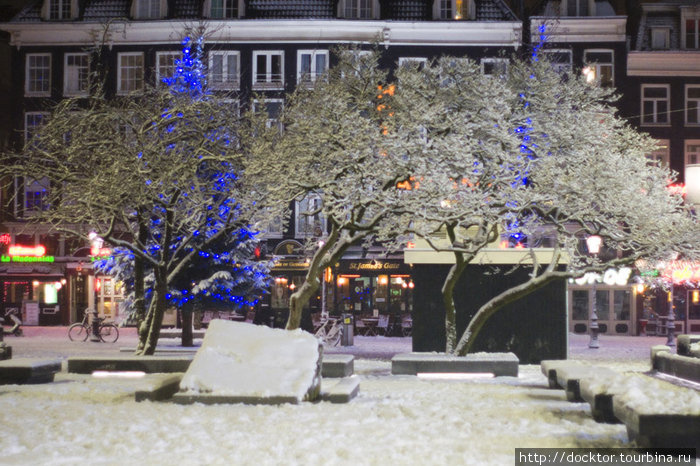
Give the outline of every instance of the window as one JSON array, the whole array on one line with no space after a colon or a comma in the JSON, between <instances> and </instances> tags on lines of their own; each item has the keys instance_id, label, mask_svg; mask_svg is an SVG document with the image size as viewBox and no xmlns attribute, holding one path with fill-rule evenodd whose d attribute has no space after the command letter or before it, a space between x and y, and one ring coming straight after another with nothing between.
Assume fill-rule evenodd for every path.
<instances>
[{"instance_id":1,"label":"window","mask_svg":"<svg viewBox=\"0 0 700 466\"><path fill-rule=\"evenodd\" d=\"M325 73L328 67L328 50L299 50L297 57L297 83L302 84L311 85L321 76Z\"/></svg>"},{"instance_id":2,"label":"window","mask_svg":"<svg viewBox=\"0 0 700 466\"><path fill-rule=\"evenodd\" d=\"M606 87L610 87L614 86L614 72L613 51L607 50L586 50L584 53L584 61L585 65L583 71L584 75L586 75L587 81L592 82L599 80L601 86Z\"/></svg>"},{"instance_id":3,"label":"window","mask_svg":"<svg viewBox=\"0 0 700 466\"><path fill-rule=\"evenodd\" d=\"M317 196L309 195L295 202L295 237L322 237L326 230L326 223L324 218L320 211L321 207L321 199Z\"/></svg>"},{"instance_id":4,"label":"window","mask_svg":"<svg viewBox=\"0 0 700 466\"><path fill-rule=\"evenodd\" d=\"M262 111L266 111L268 115L267 126L270 127L278 126L280 130L282 129L281 125L280 118L284 105L284 99L268 99L263 102L255 100L253 105L253 109L255 112Z\"/></svg>"},{"instance_id":5,"label":"window","mask_svg":"<svg viewBox=\"0 0 700 466\"><path fill-rule=\"evenodd\" d=\"M158 19L164 17L165 9L165 4L164 0L133 0L132 15L134 18L141 19Z\"/></svg>"},{"instance_id":6,"label":"window","mask_svg":"<svg viewBox=\"0 0 700 466\"><path fill-rule=\"evenodd\" d=\"M665 125L669 123L668 115L670 95L670 85L642 85L641 123L644 125Z\"/></svg>"},{"instance_id":7,"label":"window","mask_svg":"<svg viewBox=\"0 0 700 466\"><path fill-rule=\"evenodd\" d=\"M670 155L669 144L669 140L657 140L657 148L652 152L646 156L650 163L655 163L659 165L665 166L669 166Z\"/></svg>"},{"instance_id":8,"label":"window","mask_svg":"<svg viewBox=\"0 0 700 466\"><path fill-rule=\"evenodd\" d=\"M549 50L545 50L541 51L542 56L550 63L555 72L565 75L570 73L572 68L572 54L571 50L556 50L553 49Z\"/></svg>"},{"instance_id":9,"label":"window","mask_svg":"<svg viewBox=\"0 0 700 466\"><path fill-rule=\"evenodd\" d=\"M685 151L686 165L691 165L700 164L700 140L685 140Z\"/></svg>"},{"instance_id":10,"label":"window","mask_svg":"<svg viewBox=\"0 0 700 466\"><path fill-rule=\"evenodd\" d=\"M209 85L214 89L239 89L239 63L240 57L238 51L228 51L224 52L209 52Z\"/></svg>"},{"instance_id":11,"label":"window","mask_svg":"<svg viewBox=\"0 0 700 466\"><path fill-rule=\"evenodd\" d=\"M40 112L26 112L25 115L25 143L29 141L38 128L41 126L44 121L44 119L48 117L48 113Z\"/></svg>"},{"instance_id":12,"label":"window","mask_svg":"<svg viewBox=\"0 0 700 466\"><path fill-rule=\"evenodd\" d=\"M253 51L253 86L257 89L283 89L284 85L284 70L283 63L284 53L281 51Z\"/></svg>"},{"instance_id":13,"label":"window","mask_svg":"<svg viewBox=\"0 0 700 466\"><path fill-rule=\"evenodd\" d=\"M475 4L474 0L434 0L433 7L433 18L440 20L449 20L453 19L457 20L464 19L474 19L476 15Z\"/></svg>"},{"instance_id":14,"label":"window","mask_svg":"<svg viewBox=\"0 0 700 466\"><path fill-rule=\"evenodd\" d=\"M700 39L699 35L700 29L700 19L694 18L688 18L681 22L683 31L682 35L684 39L684 48L689 49L700 49Z\"/></svg>"},{"instance_id":15,"label":"window","mask_svg":"<svg viewBox=\"0 0 700 466\"><path fill-rule=\"evenodd\" d=\"M51 81L51 54L26 54L26 71L25 92L27 96L46 96L50 95Z\"/></svg>"},{"instance_id":16,"label":"window","mask_svg":"<svg viewBox=\"0 0 700 466\"><path fill-rule=\"evenodd\" d=\"M164 79L171 78L175 75L176 62L182 59L182 54L179 52L156 52L156 83L159 84L164 83Z\"/></svg>"},{"instance_id":17,"label":"window","mask_svg":"<svg viewBox=\"0 0 700 466\"><path fill-rule=\"evenodd\" d=\"M375 13L378 9L377 0L341 0L339 3L339 16L350 19L371 19L376 17Z\"/></svg>"},{"instance_id":18,"label":"window","mask_svg":"<svg viewBox=\"0 0 700 466\"><path fill-rule=\"evenodd\" d=\"M48 189L49 185L48 180L45 178L41 180L26 179L24 184L25 206L25 211L29 213L45 210L48 208Z\"/></svg>"},{"instance_id":19,"label":"window","mask_svg":"<svg viewBox=\"0 0 700 466\"><path fill-rule=\"evenodd\" d=\"M130 53L120 53L118 56L118 77L117 92L120 94L127 94L131 92L143 90L143 79L144 57L142 52L132 52Z\"/></svg>"},{"instance_id":20,"label":"window","mask_svg":"<svg viewBox=\"0 0 700 466\"><path fill-rule=\"evenodd\" d=\"M481 58L481 64L483 75L503 77L506 76L507 72L508 63L508 59L502 58Z\"/></svg>"},{"instance_id":21,"label":"window","mask_svg":"<svg viewBox=\"0 0 700 466\"><path fill-rule=\"evenodd\" d=\"M71 19L71 0L48 0L48 20L66 20Z\"/></svg>"},{"instance_id":22,"label":"window","mask_svg":"<svg viewBox=\"0 0 700 466\"><path fill-rule=\"evenodd\" d=\"M79 95L86 95L88 91L89 61L88 54L82 53L75 53L73 54L65 54L64 73L64 95L68 96Z\"/></svg>"},{"instance_id":23,"label":"window","mask_svg":"<svg viewBox=\"0 0 700 466\"><path fill-rule=\"evenodd\" d=\"M667 28L651 28L650 35L651 48L655 50L661 50L669 48L670 38L670 30Z\"/></svg>"},{"instance_id":24,"label":"window","mask_svg":"<svg viewBox=\"0 0 700 466\"><path fill-rule=\"evenodd\" d=\"M685 90L686 125L696 125L700 124L700 85L686 85Z\"/></svg>"},{"instance_id":25,"label":"window","mask_svg":"<svg viewBox=\"0 0 700 466\"><path fill-rule=\"evenodd\" d=\"M398 64L399 66L403 66L409 64L415 64L420 70L424 67L427 62L427 58L423 57L399 57Z\"/></svg>"},{"instance_id":26,"label":"window","mask_svg":"<svg viewBox=\"0 0 700 466\"><path fill-rule=\"evenodd\" d=\"M210 17L216 19L226 19L237 18L241 16L241 12L243 9L243 5L239 5L240 0L211 0Z\"/></svg>"}]
</instances>

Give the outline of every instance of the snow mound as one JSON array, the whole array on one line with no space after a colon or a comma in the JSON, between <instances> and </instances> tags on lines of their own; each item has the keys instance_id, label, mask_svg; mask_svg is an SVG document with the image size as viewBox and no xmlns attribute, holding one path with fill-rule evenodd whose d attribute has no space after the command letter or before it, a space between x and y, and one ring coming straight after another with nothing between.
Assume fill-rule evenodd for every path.
<instances>
[{"instance_id":1,"label":"snow mound","mask_svg":"<svg viewBox=\"0 0 700 466\"><path fill-rule=\"evenodd\" d=\"M180 392L188 394L207 394L224 396L267 397L293 397L300 401L320 386L320 362L321 354L318 340L312 335L301 330L290 331L243 323L216 319L211 321L202 344L180 384Z\"/></svg>"}]
</instances>

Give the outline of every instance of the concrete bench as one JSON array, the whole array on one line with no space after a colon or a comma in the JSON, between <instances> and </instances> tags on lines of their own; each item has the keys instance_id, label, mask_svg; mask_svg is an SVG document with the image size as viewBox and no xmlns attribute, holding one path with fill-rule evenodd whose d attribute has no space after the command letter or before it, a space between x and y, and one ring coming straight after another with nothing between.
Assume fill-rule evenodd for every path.
<instances>
[{"instance_id":1,"label":"concrete bench","mask_svg":"<svg viewBox=\"0 0 700 466\"><path fill-rule=\"evenodd\" d=\"M565 389L567 400L573 402L580 402L585 401L581 394L580 387L581 380L613 376L618 373L610 369L591 365L570 365L560 367L556 372L557 384Z\"/></svg>"},{"instance_id":2,"label":"concrete bench","mask_svg":"<svg viewBox=\"0 0 700 466\"><path fill-rule=\"evenodd\" d=\"M700 335L696 334L683 334L677 336L677 355L700 357L700 354L696 356L691 354L691 345L695 344L700 343Z\"/></svg>"},{"instance_id":3,"label":"concrete bench","mask_svg":"<svg viewBox=\"0 0 700 466\"><path fill-rule=\"evenodd\" d=\"M585 378L579 381L579 386L580 394L582 399L589 403L594 421L606 423L621 423L614 414L613 407L614 387L626 376L622 374L616 374L603 377L593 378Z\"/></svg>"},{"instance_id":4,"label":"concrete bench","mask_svg":"<svg viewBox=\"0 0 700 466\"><path fill-rule=\"evenodd\" d=\"M660 351L652 354L652 368L657 371L694 382L700 382L700 358L679 355L664 351Z\"/></svg>"},{"instance_id":5,"label":"concrete bench","mask_svg":"<svg viewBox=\"0 0 700 466\"><path fill-rule=\"evenodd\" d=\"M416 375L420 373L491 373L495 376L510 376L517 377L519 360L513 353L473 353L462 357L439 353L408 353L395 355L392 359L392 375Z\"/></svg>"},{"instance_id":6,"label":"concrete bench","mask_svg":"<svg viewBox=\"0 0 700 466\"><path fill-rule=\"evenodd\" d=\"M631 375L611 388L614 416L624 423L627 429L629 439L636 442L638 446L645 448L684 447L700 448L700 393L693 389L678 386L650 377L639 374L635 377Z\"/></svg>"},{"instance_id":7,"label":"concrete bench","mask_svg":"<svg viewBox=\"0 0 700 466\"><path fill-rule=\"evenodd\" d=\"M157 346L155 350L155 354L195 354L199 347L166 346ZM136 347L122 347L118 350L123 353L132 353L132 354L136 351Z\"/></svg>"},{"instance_id":8,"label":"concrete bench","mask_svg":"<svg viewBox=\"0 0 700 466\"><path fill-rule=\"evenodd\" d=\"M540 365L542 373L547 377L549 388L565 388L560 386L557 379L557 372L565 367L580 366L587 366L587 364L578 361L568 360L543 360Z\"/></svg>"},{"instance_id":9,"label":"concrete bench","mask_svg":"<svg viewBox=\"0 0 700 466\"><path fill-rule=\"evenodd\" d=\"M160 338L182 338L182 329L161 329L160 334ZM204 338L204 333L205 335L206 330L193 330L193 338L200 339Z\"/></svg>"},{"instance_id":10,"label":"concrete bench","mask_svg":"<svg viewBox=\"0 0 700 466\"><path fill-rule=\"evenodd\" d=\"M340 378L352 376L354 372L354 355L336 354L323 354L321 373L323 378Z\"/></svg>"},{"instance_id":11,"label":"concrete bench","mask_svg":"<svg viewBox=\"0 0 700 466\"><path fill-rule=\"evenodd\" d=\"M104 356L82 357L69 357L67 360L67 371L70 373L78 373L87 374L97 370L110 371L142 371L146 373L162 373L185 372L192 361L193 355L188 356Z\"/></svg>"},{"instance_id":12,"label":"concrete bench","mask_svg":"<svg viewBox=\"0 0 700 466\"><path fill-rule=\"evenodd\" d=\"M176 393L171 400L175 403L184 405L197 403L208 404L237 404L260 405L299 404L299 400L295 397L289 396L273 396L265 397L261 396L223 395L215 395L204 393L191 394L189 393Z\"/></svg>"},{"instance_id":13,"label":"concrete bench","mask_svg":"<svg viewBox=\"0 0 700 466\"><path fill-rule=\"evenodd\" d=\"M327 392L322 390L321 399L332 403L346 403L356 397L359 392L360 386L360 379L356 376L352 376L343 378L335 384L331 386Z\"/></svg>"},{"instance_id":14,"label":"concrete bench","mask_svg":"<svg viewBox=\"0 0 700 466\"><path fill-rule=\"evenodd\" d=\"M184 373L172 373L170 374L153 374L149 375L149 380L141 387L135 391L135 401L139 402L148 400L153 401L160 401L170 399L173 395L179 391L179 384Z\"/></svg>"},{"instance_id":15,"label":"concrete bench","mask_svg":"<svg viewBox=\"0 0 700 466\"><path fill-rule=\"evenodd\" d=\"M20 358L0 361L0 384L36 384L53 382L55 374L61 370L61 360L56 359L50 360L34 358Z\"/></svg>"}]
</instances>

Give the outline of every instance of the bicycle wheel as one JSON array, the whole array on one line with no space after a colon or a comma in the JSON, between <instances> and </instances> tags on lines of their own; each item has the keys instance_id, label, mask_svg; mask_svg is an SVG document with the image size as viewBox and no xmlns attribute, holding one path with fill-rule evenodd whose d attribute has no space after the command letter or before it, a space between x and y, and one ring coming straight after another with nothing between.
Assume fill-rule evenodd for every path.
<instances>
[{"instance_id":1,"label":"bicycle wheel","mask_svg":"<svg viewBox=\"0 0 700 466\"><path fill-rule=\"evenodd\" d=\"M342 332L341 327L336 325L336 326L332 327L328 333L325 340L329 346L338 346L341 340Z\"/></svg>"},{"instance_id":2,"label":"bicycle wheel","mask_svg":"<svg viewBox=\"0 0 700 466\"><path fill-rule=\"evenodd\" d=\"M118 327L114 324L104 324L99 327L100 337L101 340L106 343L112 343L116 342L119 336Z\"/></svg>"},{"instance_id":3,"label":"bicycle wheel","mask_svg":"<svg viewBox=\"0 0 700 466\"><path fill-rule=\"evenodd\" d=\"M80 323L75 323L70 325L68 331L68 336L71 341L83 341L87 340L88 336L88 329Z\"/></svg>"}]
</instances>

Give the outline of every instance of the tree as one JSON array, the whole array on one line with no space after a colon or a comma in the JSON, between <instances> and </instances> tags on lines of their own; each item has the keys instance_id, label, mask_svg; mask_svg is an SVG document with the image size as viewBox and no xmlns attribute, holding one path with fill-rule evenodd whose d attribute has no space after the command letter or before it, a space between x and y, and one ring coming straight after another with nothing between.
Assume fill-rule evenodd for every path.
<instances>
[{"instance_id":1,"label":"tree","mask_svg":"<svg viewBox=\"0 0 700 466\"><path fill-rule=\"evenodd\" d=\"M135 316L139 327L138 354L152 354L156 346L165 309L168 305L191 301L191 295L210 296L221 294L235 306L254 300L266 283L268 264L254 262L251 252L257 239L255 225L265 216L256 206L255 199L245 188L243 166L246 138L245 126L224 100L207 92L202 61L202 40L183 41L183 57L171 82L146 89L138 95L109 99L101 92L84 100L72 99L59 103L46 123L8 169L11 173L42 181L52 188L47 191L48 210L39 212L34 221L51 223L56 229L83 235L85 224L115 248L115 259L106 266L133 284ZM226 287L225 294L214 290L222 286Z\"/></svg>"},{"instance_id":2,"label":"tree","mask_svg":"<svg viewBox=\"0 0 700 466\"><path fill-rule=\"evenodd\" d=\"M614 115L611 92L573 75L563 80L546 62L514 60L505 77L483 76L470 61L445 58L422 68L403 68L397 72L399 87L394 103L397 114L406 119L391 136L403 140L413 159L427 161L414 176L420 180L420 187L411 191L415 219L409 231L426 239L435 250L452 253L455 259L442 290L446 314L447 351L463 355L469 351L486 320L504 306L556 279L631 263L642 257L657 257L675 250L690 254L698 254L698 235L687 235L698 230L698 224L680 198L665 189L673 176L667 169L647 163L645 154L652 151L653 143ZM457 340L452 292L462 271L487 247L509 237L529 238L529 248L524 248L521 265L530 267L529 279L492 298L478 309L461 337ZM602 236L608 253L590 257L579 243L593 234ZM551 251L543 264L534 239L545 234L551 242ZM437 231L445 231L448 240L440 242L434 239ZM411 129L421 127L420 135Z\"/></svg>"},{"instance_id":3,"label":"tree","mask_svg":"<svg viewBox=\"0 0 700 466\"><path fill-rule=\"evenodd\" d=\"M312 88L300 86L288 99L281 118L283 130L260 123L251 150L255 155L247 169L250 179L259 180L261 188L256 191L267 193L266 206L285 205L306 199L315 199L300 213L310 218L321 214L327 223L327 229L309 237L309 246L312 256L305 280L290 297L290 310L287 329L299 328L303 306L318 289L322 272L336 263L350 247L390 237L393 233L393 214L402 197L396 185L412 174L411 161L392 147L390 141L383 139L392 124L390 108L392 88L387 86L387 73L377 68L377 54L361 55L352 50L339 50L339 63L328 74L317 80Z\"/></svg>"}]
</instances>

